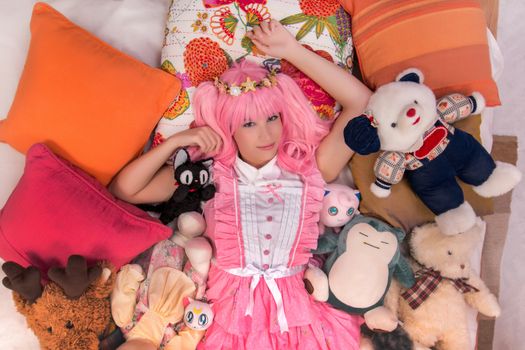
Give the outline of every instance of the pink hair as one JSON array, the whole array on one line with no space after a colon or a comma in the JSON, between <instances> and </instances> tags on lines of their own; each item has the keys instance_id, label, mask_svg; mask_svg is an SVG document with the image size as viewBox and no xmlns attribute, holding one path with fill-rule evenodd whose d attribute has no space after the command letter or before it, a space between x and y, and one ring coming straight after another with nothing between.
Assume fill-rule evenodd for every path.
<instances>
[{"instance_id":1,"label":"pink hair","mask_svg":"<svg viewBox=\"0 0 525 350\"><path fill-rule=\"evenodd\" d=\"M212 82L205 82L199 85L193 97L193 110L195 118L195 126L202 126L207 125L220 135L223 141L223 146L215 157L215 161L220 162L228 167L233 165L238 151L232 136L238 128L247 121L280 113L283 126L283 132L277 154L277 163L285 170L296 173L302 173L311 169L315 164L315 151L321 140L329 131L330 123L322 120L316 115L303 93L295 82L288 76L284 74L277 74L277 85L269 88L257 88L255 92L244 93L239 96L232 96L228 94L219 92ZM221 75L220 79L226 83L239 85L248 78L258 82L268 74L267 70L247 60L235 64Z\"/></svg>"}]
</instances>

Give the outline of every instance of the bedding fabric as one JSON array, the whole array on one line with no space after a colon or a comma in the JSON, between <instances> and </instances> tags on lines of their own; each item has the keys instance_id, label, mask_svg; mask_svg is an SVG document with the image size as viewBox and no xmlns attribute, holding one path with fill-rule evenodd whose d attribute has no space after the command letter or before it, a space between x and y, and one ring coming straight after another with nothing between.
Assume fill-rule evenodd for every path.
<instances>
[{"instance_id":1,"label":"bedding fabric","mask_svg":"<svg viewBox=\"0 0 525 350\"><path fill-rule=\"evenodd\" d=\"M196 86L202 81L211 80L225 71L232 61L244 57L262 64L269 68L276 66L296 80L321 118L332 119L339 108L334 100L317 85L288 62L270 59L256 49L244 34L261 21L267 21L273 18L279 20L304 44L323 57L338 64L348 70L352 69L353 47L350 31L350 17L336 0L177 0L172 3L167 24L165 45L162 51L162 67L169 72L178 76L183 82L183 90L159 123L156 136L157 143L179 131L187 129L193 118L190 101Z\"/></svg>"}]
</instances>

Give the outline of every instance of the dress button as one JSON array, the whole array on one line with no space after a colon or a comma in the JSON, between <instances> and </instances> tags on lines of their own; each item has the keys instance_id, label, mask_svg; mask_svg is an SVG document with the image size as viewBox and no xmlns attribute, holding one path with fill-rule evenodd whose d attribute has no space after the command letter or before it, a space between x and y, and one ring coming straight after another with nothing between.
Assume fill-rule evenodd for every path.
<instances>
[{"instance_id":1,"label":"dress button","mask_svg":"<svg viewBox=\"0 0 525 350\"><path fill-rule=\"evenodd\" d=\"M269 269L269 265L267 264L265 264L262 266L264 270L265 270Z\"/></svg>"},{"instance_id":2,"label":"dress button","mask_svg":"<svg viewBox=\"0 0 525 350\"><path fill-rule=\"evenodd\" d=\"M270 253L270 251L266 249L266 250L263 251L264 256L265 255L269 255Z\"/></svg>"},{"instance_id":3,"label":"dress button","mask_svg":"<svg viewBox=\"0 0 525 350\"><path fill-rule=\"evenodd\" d=\"M268 200L268 203L272 204L274 202L274 198L272 197L271 196Z\"/></svg>"},{"instance_id":4,"label":"dress button","mask_svg":"<svg viewBox=\"0 0 525 350\"><path fill-rule=\"evenodd\" d=\"M265 237L265 239L270 240L272 239L272 235L270 234L266 234Z\"/></svg>"},{"instance_id":5,"label":"dress button","mask_svg":"<svg viewBox=\"0 0 525 350\"><path fill-rule=\"evenodd\" d=\"M267 216L267 218L266 218L268 222L272 222L273 221L273 217L271 216Z\"/></svg>"}]
</instances>

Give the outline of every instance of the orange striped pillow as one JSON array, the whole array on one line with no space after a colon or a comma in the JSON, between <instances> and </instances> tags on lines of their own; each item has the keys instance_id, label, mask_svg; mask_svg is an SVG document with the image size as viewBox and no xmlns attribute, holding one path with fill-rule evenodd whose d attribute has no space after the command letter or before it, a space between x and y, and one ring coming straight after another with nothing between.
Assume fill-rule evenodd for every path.
<instances>
[{"instance_id":1,"label":"orange striped pillow","mask_svg":"<svg viewBox=\"0 0 525 350\"><path fill-rule=\"evenodd\" d=\"M339 0L352 17L352 33L364 80L372 89L394 80L397 74L407 68L416 67L425 73L425 83L430 86L438 97L453 92L468 94L474 91L480 91L486 99L488 106L500 105L497 87L491 75L491 67L486 32L486 20L477 0Z\"/></svg>"}]
</instances>

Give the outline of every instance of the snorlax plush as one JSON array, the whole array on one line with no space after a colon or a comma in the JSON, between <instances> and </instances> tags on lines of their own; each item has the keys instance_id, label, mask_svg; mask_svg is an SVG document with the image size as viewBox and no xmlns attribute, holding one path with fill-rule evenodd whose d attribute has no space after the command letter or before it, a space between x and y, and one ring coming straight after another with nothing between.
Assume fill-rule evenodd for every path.
<instances>
[{"instance_id":1,"label":"snorlax plush","mask_svg":"<svg viewBox=\"0 0 525 350\"><path fill-rule=\"evenodd\" d=\"M318 290L326 291L325 295L315 298L327 302L336 308L350 313L363 315L368 328L389 331L394 330L398 324L397 317L390 310L383 306L384 299L389 287L393 275L399 280L402 285L408 288L414 283L414 277L410 266L400 252L400 245L406 234L400 229L392 227L378 219L359 215L353 218L338 235L329 231L320 237L317 248L313 254L330 254L323 267L324 278L315 278L309 281L314 292Z\"/></svg>"}]
</instances>

